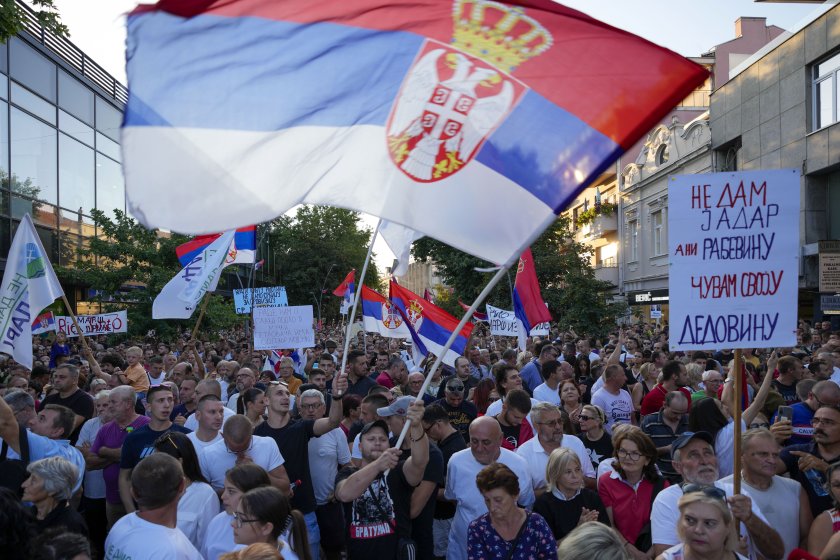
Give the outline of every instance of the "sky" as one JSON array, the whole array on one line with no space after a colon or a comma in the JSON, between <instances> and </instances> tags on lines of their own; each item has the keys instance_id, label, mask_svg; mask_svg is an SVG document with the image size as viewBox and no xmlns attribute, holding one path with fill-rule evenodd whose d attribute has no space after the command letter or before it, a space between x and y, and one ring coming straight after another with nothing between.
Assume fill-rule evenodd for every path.
<instances>
[{"instance_id":1,"label":"sky","mask_svg":"<svg viewBox=\"0 0 840 560\"><path fill-rule=\"evenodd\" d=\"M713 46L734 38L734 23L740 17L766 17L768 24L790 29L818 8L817 4L775 3L758 3L748 0L564 0L564 4L605 22L633 33L685 56L698 56L710 50ZM70 28L70 39L95 61L120 81L125 83L124 60L124 15L138 3L126 0L56 0L63 22ZM380 238L374 247L380 271L391 264L393 255ZM375 219L368 216L365 221L372 229L375 225ZM296 0L303 2L320 0Z\"/></svg>"}]
</instances>

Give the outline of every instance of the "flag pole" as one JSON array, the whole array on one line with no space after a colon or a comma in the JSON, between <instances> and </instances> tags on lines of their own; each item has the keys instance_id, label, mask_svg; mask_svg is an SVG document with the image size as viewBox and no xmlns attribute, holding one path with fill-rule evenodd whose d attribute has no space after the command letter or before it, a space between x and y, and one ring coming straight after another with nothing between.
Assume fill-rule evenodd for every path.
<instances>
[{"instance_id":1,"label":"flag pole","mask_svg":"<svg viewBox=\"0 0 840 560\"><path fill-rule=\"evenodd\" d=\"M345 370L350 340L350 335L355 318L356 312L360 297L361 291L371 257L374 243L380 229L383 220L380 217L372 235L362 269L361 276L356 281L356 292L354 295L354 299L345 333L344 347L342 357L341 366L338 371L339 376Z\"/></svg>"},{"instance_id":2,"label":"flag pole","mask_svg":"<svg viewBox=\"0 0 840 560\"><path fill-rule=\"evenodd\" d=\"M210 297L211 292L208 290L205 294L196 323L192 331L190 339L192 341L194 341L198 330L206 310Z\"/></svg>"},{"instance_id":3,"label":"flag pole","mask_svg":"<svg viewBox=\"0 0 840 560\"><path fill-rule=\"evenodd\" d=\"M733 381L734 385L733 396L734 401L733 405L734 437L733 445L734 457L733 484L733 494L740 494L741 484L741 422L742 410L741 406L742 402L742 349L735 349L732 366L734 370ZM772 371L767 373L772 376Z\"/></svg>"},{"instance_id":4,"label":"flag pole","mask_svg":"<svg viewBox=\"0 0 840 560\"><path fill-rule=\"evenodd\" d=\"M62 289L62 299L71 317L75 327L79 335L81 343L84 349L90 352L90 349L87 344L83 329L80 326L69 302Z\"/></svg>"},{"instance_id":5,"label":"flag pole","mask_svg":"<svg viewBox=\"0 0 840 560\"><path fill-rule=\"evenodd\" d=\"M429 369L423 384L418 393L417 402L422 402L422 397L427 389L435 372L440 366L446 354L458 337L461 331L474 314L480 304L488 297L490 293L507 273L510 267L512 262L516 262L516 259L511 259L511 261L501 266L494 276L477 297L463 316L457 326L453 331L434 363L431 369ZM407 418L405 423L396 443L395 447L399 450L410 427L410 420ZM518 252L516 257L518 260Z\"/></svg>"}]
</instances>

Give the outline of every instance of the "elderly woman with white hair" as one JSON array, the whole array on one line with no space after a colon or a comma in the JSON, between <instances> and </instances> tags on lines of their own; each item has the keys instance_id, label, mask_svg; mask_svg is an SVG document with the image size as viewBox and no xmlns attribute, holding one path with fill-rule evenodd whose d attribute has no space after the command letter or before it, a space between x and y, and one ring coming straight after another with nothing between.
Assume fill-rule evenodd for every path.
<instances>
[{"instance_id":1,"label":"elderly woman with white hair","mask_svg":"<svg viewBox=\"0 0 840 560\"><path fill-rule=\"evenodd\" d=\"M51 528L64 528L65 531L87 535L88 531L86 523L80 514L69 504L78 475L78 468L65 458L52 456L31 463L26 467L31 476L22 484L23 494L22 501L33 503L36 529L39 533Z\"/></svg>"}]
</instances>

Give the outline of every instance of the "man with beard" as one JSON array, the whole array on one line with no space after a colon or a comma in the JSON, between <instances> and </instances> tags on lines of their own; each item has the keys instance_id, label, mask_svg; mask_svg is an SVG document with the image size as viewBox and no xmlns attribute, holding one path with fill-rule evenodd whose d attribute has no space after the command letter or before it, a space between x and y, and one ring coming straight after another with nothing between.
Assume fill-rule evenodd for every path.
<instances>
[{"instance_id":1,"label":"man with beard","mask_svg":"<svg viewBox=\"0 0 840 560\"><path fill-rule=\"evenodd\" d=\"M459 431L464 438L465 442L469 440L469 426L472 421L476 419L478 413L475 405L464 398L465 394L465 386L459 376L453 376L448 379L444 386L444 393L445 397L433 403L439 405L447 412L450 422L455 429Z\"/></svg>"},{"instance_id":2,"label":"man with beard","mask_svg":"<svg viewBox=\"0 0 840 560\"><path fill-rule=\"evenodd\" d=\"M748 496L742 494L734 495L732 485L718 482L718 465L713 446L714 440L708 432L685 432L671 444L672 464L684 481L682 485L672 485L660 491L653 503L651 515L652 540L654 545L654 554L658 555L680 542L675 521L680 517L678 502L685 492L699 491L725 499L733 515L741 527L741 535L748 538L751 558L755 558L756 550L769 560L781 560L784 549L783 541L777 532L769 526L764 516Z\"/></svg>"},{"instance_id":3,"label":"man with beard","mask_svg":"<svg viewBox=\"0 0 840 560\"><path fill-rule=\"evenodd\" d=\"M832 508L832 499L830 494L825 488L825 473L831 464L840 460L840 409L832 406L821 406L814 414L811 423L814 428L813 439L810 443L788 446L783 449L777 462L776 474L789 474L791 479L798 481L807 492L812 513L815 518L824 511Z\"/></svg>"}]
</instances>

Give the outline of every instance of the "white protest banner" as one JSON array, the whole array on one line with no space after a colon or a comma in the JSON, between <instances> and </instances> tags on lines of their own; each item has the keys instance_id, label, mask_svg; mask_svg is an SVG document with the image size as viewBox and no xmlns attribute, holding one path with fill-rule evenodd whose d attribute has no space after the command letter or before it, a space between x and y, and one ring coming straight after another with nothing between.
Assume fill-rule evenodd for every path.
<instances>
[{"instance_id":1,"label":"white protest banner","mask_svg":"<svg viewBox=\"0 0 840 560\"><path fill-rule=\"evenodd\" d=\"M255 307L273 307L288 306L288 300L286 290L284 286L277 286L273 287L262 287L253 289L237 289L233 290L235 310L236 314L250 314L252 302Z\"/></svg>"},{"instance_id":2,"label":"white protest banner","mask_svg":"<svg viewBox=\"0 0 840 560\"><path fill-rule=\"evenodd\" d=\"M315 333L313 326L313 309L311 305L303 306L269 307L255 307L253 311L254 325L254 350L290 349L304 348L314 346Z\"/></svg>"},{"instance_id":3,"label":"white protest banner","mask_svg":"<svg viewBox=\"0 0 840 560\"><path fill-rule=\"evenodd\" d=\"M513 311L506 310L489 305L485 305L492 336L505 336L516 337L518 334L518 321ZM530 332L530 336L545 336L549 334L549 322L536 324Z\"/></svg>"},{"instance_id":4,"label":"white protest banner","mask_svg":"<svg viewBox=\"0 0 840 560\"><path fill-rule=\"evenodd\" d=\"M798 287L800 177L798 169L782 169L671 177L668 194L670 267L669 290L671 340L672 350L690 350L750 347L757 348L794 346L796 342Z\"/></svg>"},{"instance_id":5,"label":"white protest banner","mask_svg":"<svg viewBox=\"0 0 840 560\"><path fill-rule=\"evenodd\" d=\"M92 336L104 334L120 333L127 332L127 311L123 310L117 312L93 315L81 315L77 316L77 320L84 331L84 336ZM78 331L73 323L72 318L68 316L56 316L55 319L57 331L65 333L69 337L75 337L79 336Z\"/></svg>"}]
</instances>

